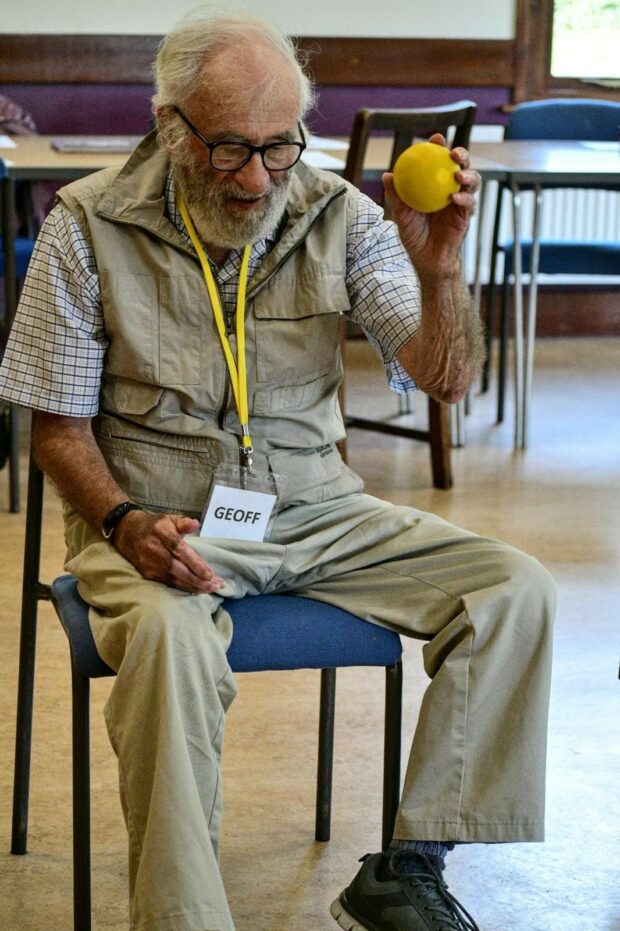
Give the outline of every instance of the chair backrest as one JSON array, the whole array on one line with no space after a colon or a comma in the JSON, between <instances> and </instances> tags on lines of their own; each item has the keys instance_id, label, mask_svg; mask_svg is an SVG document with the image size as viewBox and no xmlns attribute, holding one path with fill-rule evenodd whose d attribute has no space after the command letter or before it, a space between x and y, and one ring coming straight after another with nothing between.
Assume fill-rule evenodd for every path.
<instances>
[{"instance_id":1,"label":"chair backrest","mask_svg":"<svg viewBox=\"0 0 620 931\"><path fill-rule=\"evenodd\" d=\"M505 139L510 140L553 140L620 141L620 103L593 99L549 99L525 102L515 107L511 114L505 130Z\"/></svg>"},{"instance_id":2,"label":"chair backrest","mask_svg":"<svg viewBox=\"0 0 620 931\"><path fill-rule=\"evenodd\" d=\"M365 156L369 139L374 132L392 136L393 142L390 156L385 168L391 170L400 154L417 139L427 138L435 132L440 132L446 137L449 146L467 146L476 112L476 105L473 101L463 100L448 105L428 108L404 109L362 109L356 113L352 128L344 177L356 186L361 185Z\"/></svg>"}]
</instances>

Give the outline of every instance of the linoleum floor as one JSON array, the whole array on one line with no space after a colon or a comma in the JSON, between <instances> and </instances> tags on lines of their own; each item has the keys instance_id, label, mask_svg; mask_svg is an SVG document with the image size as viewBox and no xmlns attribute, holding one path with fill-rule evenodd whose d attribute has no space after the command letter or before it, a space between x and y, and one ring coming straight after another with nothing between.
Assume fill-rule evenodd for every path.
<instances>
[{"instance_id":1,"label":"linoleum floor","mask_svg":"<svg viewBox=\"0 0 620 931\"><path fill-rule=\"evenodd\" d=\"M620 341L612 339L552 339L537 343L531 447L525 452L512 451L512 410L503 426L494 425L493 395L475 396L466 423L466 446L453 452L455 484L450 492L432 489L426 445L352 430L349 440L350 463L364 475L369 492L431 511L467 528L504 539L538 557L556 577L559 595L549 740L547 841L543 844L463 846L450 855L445 879L475 917L482 931L612 931L620 930L620 683L618 679L618 604L620 600ZM239 677L240 693L230 713L224 760L225 810L221 861L237 931L328 931L337 926L329 916L329 903L356 871L358 857L377 848L380 834L383 673L353 669L339 672L332 837L325 845L313 841L318 672L247 674ZM7 514L7 469L0 476L0 931L69 931L71 927L70 675L66 640L50 606L40 607L32 769L29 853L22 857L10 856L10 821L24 514ZM101 712L111 681L97 680L92 687L93 931L123 931L127 928L125 831L118 799L115 760L107 740ZM397 402L384 389L380 367L364 343L350 343L348 394L350 410L366 414L395 411ZM425 683L418 642L405 642L404 754L408 746ZM46 494L41 578L49 579L62 570L63 547L59 504L51 490ZM22 475L25 498L27 432L24 428ZM417 400L415 420L423 420L427 403Z\"/></svg>"}]
</instances>

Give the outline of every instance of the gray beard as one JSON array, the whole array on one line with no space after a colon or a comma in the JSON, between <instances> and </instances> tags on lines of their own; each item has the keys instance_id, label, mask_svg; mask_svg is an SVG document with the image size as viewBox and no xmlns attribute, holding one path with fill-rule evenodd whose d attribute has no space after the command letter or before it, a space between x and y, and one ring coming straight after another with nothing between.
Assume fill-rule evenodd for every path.
<instances>
[{"instance_id":1,"label":"gray beard","mask_svg":"<svg viewBox=\"0 0 620 931\"><path fill-rule=\"evenodd\" d=\"M277 229L285 211L290 181L290 172L283 172L276 183L272 182L267 192L264 205L248 214L232 215L225 201L230 197L250 200L255 199L232 181L210 185L204 174L195 164L182 162L173 165L174 175L198 233L204 242L220 248L236 250L272 235Z\"/></svg>"}]
</instances>

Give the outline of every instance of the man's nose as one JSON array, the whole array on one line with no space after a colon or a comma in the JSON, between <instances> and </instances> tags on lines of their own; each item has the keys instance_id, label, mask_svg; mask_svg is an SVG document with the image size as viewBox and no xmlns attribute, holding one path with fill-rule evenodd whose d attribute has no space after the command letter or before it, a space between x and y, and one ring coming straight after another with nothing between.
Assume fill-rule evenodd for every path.
<instances>
[{"instance_id":1,"label":"man's nose","mask_svg":"<svg viewBox=\"0 0 620 931\"><path fill-rule=\"evenodd\" d=\"M247 163L235 173L235 180L249 193L253 193L260 194L266 191L270 183L270 176L268 171L265 167L259 152L254 152Z\"/></svg>"}]
</instances>

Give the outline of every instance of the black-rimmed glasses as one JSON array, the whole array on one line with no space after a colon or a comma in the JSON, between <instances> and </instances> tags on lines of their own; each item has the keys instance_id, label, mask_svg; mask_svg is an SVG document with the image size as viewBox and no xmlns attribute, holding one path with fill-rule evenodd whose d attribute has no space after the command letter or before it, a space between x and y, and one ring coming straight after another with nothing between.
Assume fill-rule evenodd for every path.
<instances>
[{"instance_id":1,"label":"black-rimmed glasses","mask_svg":"<svg viewBox=\"0 0 620 931\"><path fill-rule=\"evenodd\" d=\"M239 170L247 164L255 153L259 153L265 168L270 171L285 171L297 163L306 147L306 142L301 124L297 124L301 138L300 142L275 142L260 146L252 145L248 143L227 141L217 142L209 142L176 105L170 108L180 117L190 130L209 150L211 166L217 171L228 172Z\"/></svg>"}]
</instances>

